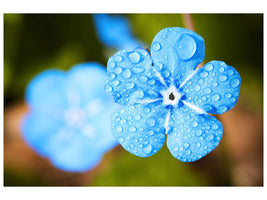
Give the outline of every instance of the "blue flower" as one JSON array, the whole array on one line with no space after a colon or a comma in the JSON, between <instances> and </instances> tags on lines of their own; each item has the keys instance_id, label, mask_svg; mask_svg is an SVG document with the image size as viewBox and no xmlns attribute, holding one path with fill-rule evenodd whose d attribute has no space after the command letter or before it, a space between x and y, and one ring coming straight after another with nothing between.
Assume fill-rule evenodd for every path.
<instances>
[{"instance_id":1,"label":"blue flower","mask_svg":"<svg viewBox=\"0 0 267 200\"><path fill-rule=\"evenodd\" d=\"M178 159L184 162L190 162L198 160L213 150L219 143L222 137L223 129L221 122L209 114L221 114L233 108L237 102L240 88L241 79L238 72L232 67L221 61L212 61L204 65L204 68L196 68L204 59L205 50L203 38L194 32L183 28L176 27L174 28L166 28L160 31L155 37L152 43L151 54L146 50L140 48L130 52L124 50L120 51L110 58L108 62L108 76L105 86L105 91L113 95L115 102L122 105L120 109L115 112L112 117L112 133L126 150L135 155L142 157L150 156L156 153L163 145L167 136L167 146L173 156Z\"/></svg>"},{"instance_id":2,"label":"blue flower","mask_svg":"<svg viewBox=\"0 0 267 200\"><path fill-rule=\"evenodd\" d=\"M25 141L36 151L41 155L50 159L53 165L60 169L67 171L78 172L89 170L96 166L101 160L103 154L118 144L110 131L111 124L110 119L111 113L115 111L117 107L110 96L100 89L106 77L106 71L104 67L96 63L85 63L74 66L67 72L54 69L46 70L35 77L29 84L26 90L26 101L31 110L23 119L21 128Z\"/></svg>"},{"instance_id":3,"label":"blue flower","mask_svg":"<svg viewBox=\"0 0 267 200\"><path fill-rule=\"evenodd\" d=\"M101 42L107 46L112 47L117 49L121 49L132 50L140 46L140 42L135 39L132 35L132 32L130 28L129 23L124 17L120 16L112 16L105 14L95 14L94 13L93 18L98 36Z\"/></svg>"}]
</instances>

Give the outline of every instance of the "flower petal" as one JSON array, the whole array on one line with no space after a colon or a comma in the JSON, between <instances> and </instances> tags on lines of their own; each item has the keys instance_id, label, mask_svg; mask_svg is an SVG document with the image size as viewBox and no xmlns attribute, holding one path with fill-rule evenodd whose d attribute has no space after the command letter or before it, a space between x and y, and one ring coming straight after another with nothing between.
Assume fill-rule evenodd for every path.
<instances>
[{"instance_id":1,"label":"flower petal","mask_svg":"<svg viewBox=\"0 0 267 200\"><path fill-rule=\"evenodd\" d=\"M132 50L140 46L141 44L133 37L131 29L129 23L127 19L121 16L113 16L106 14L94 14L92 16L95 23L96 30L98 35L98 37L103 44L107 46L113 47L119 49Z\"/></svg>"},{"instance_id":2,"label":"flower petal","mask_svg":"<svg viewBox=\"0 0 267 200\"><path fill-rule=\"evenodd\" d=\"M155 37L152 43L151 48L151 54L154 67L159 71L169 84L174 80L178 80L182 83L185 79L196 67L199 64L203 61L205 55L205 51L204 42L203 38L194 32L190 30L177 27L172 28L166 28L161 30Z\"/></svg>"},{"instance_id":3,"label":"flower petal","mask_svg":"<svg viewBox=\"0 0 267 200\"><path fill-rule=\"evenodd\" d=\"M95 147L98 145L91 145L95 142L87 138L80 134L74 130L68 130L70 138L62 141L62 138L58 135L50 142L54 143L49 145L53 148L49 157L52 163L57 167L61 169L66 171L77 172L81 172L89 170L95 167L101 160L103 155L103 151Z\"/></svg>"},{"instance_id":4,"label":"flower petal","mask_svg":"<svg viewBox=\"0 0 267 200\"><path fill-rule=\"evenodd\" d=\"M68 104L66 93L67 88L66 85L66 80L65 78L66 74L62 71L53 69L54 70L47 70L39 74L31 80L27 87L25 95L26 101L27 103L33 110L42 112L44 114L48 114L52 116L61 113L67 108Z\"/></svg>"},{"instance_id":5,"label":"flower petal","mask_svg":"<svg viewBox=\"0 0 267 200\"><path fill-rule=\"evenodd\" d=\"M174 111L171 116L170 129L169 133L167 137L167 145L172 155L176 158L184 162L192 162L197 160L201 158L210 152L217 147L222 137L223 132L223 128L221 122L217 120L214 116L210 116L206 114L199 114L184 106L180 109Z\"/></svg>"},{"instance_id":6,"label":"flower petal","mask_svg":"<svg viewBox=\"0 0 267 200\"><path fill-rule=\"evenodd\" d=\"M186 94L186 98L185 101L203 109L207 112L213 114L221 114L233 108L237 102L239 94L241 79L239 73L232 67L228 65L221 61L211 61L202 68L197 71L192 78L185 83L183 90Z\"/></svg>"},{"instance_id":7,"label":"flower petal","mask_svg":"<svg viewBox=\"0 0 267 200\"><path fill-rule=\"evenodd\" d=\"M162 106L161 102L155 102L150 104L136 104L132 106L128 106L119 110L113 114L112 119L112 133L124 148L131 153L138 156L143 157L151 156L160 150L165 141L165 130L164 126L165 120L168 110Z\"/></svg>"},{"instance_id":8,"label":"flower petal","mask_svg":"<svg viewBox=\"0 0 267 200\"><path fill-rule=\"evenodd\" d=\"M47 156L49 154L50 150L49 146L47 145L53 136L62 128L64 124L63 121L59 121L40 114L34 113L28 113L23 119L21 123L21 129L23 137L29 146L30 146L37 152L41 155L43 156Z\"/></svg>"},{"instance_id":9,"label":"flower petal","mask_svg":"<svg viewBox=\"0 0 267 200\"><path fill-rule=\"evenodd\" d=\"M160 92L164 86L151 65L152 61L150 56L147 50L143 49L138 49L132 52L120 51L110 58L107 65L108 77L105 87L105 91L113 95L115 102L119 104L126 105L132 104L147 99L156 99L161 97Z\"/></svg>"}]
</instances>

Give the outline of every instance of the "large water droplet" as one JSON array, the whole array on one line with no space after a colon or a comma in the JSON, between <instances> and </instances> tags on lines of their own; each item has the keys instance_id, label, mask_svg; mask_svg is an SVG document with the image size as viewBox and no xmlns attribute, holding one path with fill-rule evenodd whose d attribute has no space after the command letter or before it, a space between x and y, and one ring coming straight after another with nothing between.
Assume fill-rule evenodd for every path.
<instances>
[{"instance_id":1,"label":"large water droplet","mask_svg":"<svg viewBox=\"0 0 267 200\"><path fill-rule=\"evenodd\" d=\"M193 127L197 127L198 123L195 121L193 121L192 124Z\"/></svg>"},{"instance_id":2,"label":"large water droplet","mask_svg":"<svg viewBox=\"0 0 267 200\"><path fill-rule=\"evenodd\" d=\"M202 130L198 129L196 132L196 135L199 136L202 134Z\"/></svg>"},{"instance_id":3,"label":"large water droplet","mask_svg":"<svg viewBox=\"0 0 267 200\"><path fill-rule=\"evenodd\" d=\"M132 52L134 53L130 53L129 58L132 63L137 64L140 60L140 54L137 52Z\"/></svg>"},{"instance_id":4,"label":"large water droplet","mask_svg":"<svg viewBox=\"0 0 267 200\"><path fill-rule=\"evenodd\" d=\"M195 40L190 36L186 34L183 34L178 41L177 46L176 44L176 49L178 54L181 59L186 60L192 58L195 53L197 49L197 46Z\"/></svg>"},{"instance_id":5,"label":"large water droplet","mask_svg":"<svg viewBox=\"0 0 267 200\"><path fill-rule=\"evenodd\" d=\"M124 78L130 78L131 76L131 71L129 69L125 69L122 75L123 75Z\"/></svg>"},{"instance_id":6,"label":"large water droplet","mask_svg":"<svg viewBox=\"0 0 267 200\"><path fill-rule=\"evenodd\" d=\"M219 69L219 73L220 71L221 73L225 71L225 68L224 67L220 67Z\"/></svg>"},{"instance_id":7,"label":"large water droplet","mask_svg":"<svg viewBox=\"0 0 267 200\"><path fill-rule=\"evenodd\" d=\"M144 83L148 81L146 80L148 80L146 76L141 76L139 79L140 81Z\"/></svg>"},{"instance_id":8,"label":"large water droplet","mask_svg":"<svg viewBox=\"0 0 267 200\"><path fill-rule=\"evenodd\" d=\"M158 42L154 42L152 45L152 50L157 51L159 51L161 48L161 44Z\"/></svg>"},{"instance_id":9,"label":"large water droplet","mask_svg":"<svg viewBox=\"0 0 267 200\"><path fill-rule=\"evenodd\" d=\"M223 113L227 111L227 107L225 106L221 106L218 108L219 112L219 113Z\"/></svg>"},{"instance_id":10,"label":"large water droplet","mask_svg":"<svg viewBox=\"0 0 267 200\"><path fill-rule=\"evenodd\" d=\"M205 88L204 92L207 94L209 94L213 91L209 88Z\"/></svg>"}]
</instances>

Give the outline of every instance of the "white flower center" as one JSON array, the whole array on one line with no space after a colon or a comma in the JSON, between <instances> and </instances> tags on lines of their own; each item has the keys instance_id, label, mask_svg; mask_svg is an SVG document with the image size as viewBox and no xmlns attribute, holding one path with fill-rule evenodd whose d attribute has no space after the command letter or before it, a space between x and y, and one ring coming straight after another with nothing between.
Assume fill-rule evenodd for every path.
<instances>
[{"instance_id":1,"label":"white flower center","mask_svg":"<svg viewBox=\"0 0 267 200\"><path fill-rule=\"evenodd\" d=\"M166 90L162 91L161 93L163 97L163 105L168 105L177 106L180 99L181 99L182 95L180 92L178 92L177 88L173 85L171 86Z\"/></svg>"}]
</instances>

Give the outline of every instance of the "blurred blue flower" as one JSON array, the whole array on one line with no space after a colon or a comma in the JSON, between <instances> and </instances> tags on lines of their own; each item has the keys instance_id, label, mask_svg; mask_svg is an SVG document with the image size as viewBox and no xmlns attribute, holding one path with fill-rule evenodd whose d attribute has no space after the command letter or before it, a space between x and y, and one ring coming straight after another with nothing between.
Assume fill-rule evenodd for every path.
<instances>
[{"instance_id":1,"label":"blurred blue flower","mask_svg":"<svg viewBox=\"0 0 267 200\"><path fill-rule=\"evenodd\" d=\"M129 52L124 50L120 51L110 58L108 62L108 76L105 87L105 91L113 95L115 102L124 106L113 114L112 119L112 131L114 135L126 150L135 155L142 157L150 156L156 153L163 145L167 135L167 146L173 156L178 159L184 162L190 162L198 160L213 150L219 143L222 137L223 130L221 122L209 114L221 114L229 110L234 107L237 101L239 94L241 79L238 72L232 67L221 61L212 61L208 63L202 68L196 68L204 59L205 50L203 38L194 32L183 28L176 27L174 28L166 28L160 31L155 37L152 43L151 52L151 57L147 50L143 49L139 49Z\"/></svg>"},{"instance_id":2,"label":"blurred blue flower","mask_svg":"<svg viewBox=\"0 0 267 200\"><path fill-rule=\"evenodd\" d=\"M142 46L139 41L136 40L133 36L130 27L129 23L126 18L117 15L113 16L106 14L95 14L94 13L93 18L98 36L101 42L107 46L112 47L118 49L132 50L138 47Z\"/></svg>"},{"instance_id":3,"label":"blurred blue flower","mask_svg":"<svg viewBox=\"0 0 267 200\"><path fill-rule=\"evenodd\" d=\"M29 84L26 90L26 101L30 108L30 112L23 119L21 128L24 138L29 145L42 156L49 158L54 166L65 171L80 172L92 169L101 161L103 154L118 144L114 137L110 131L111 122L110 121L110 116L117 106L110 97L101 89L106 77L106 69L102 66L96 63L85 63L74 66L67 72L54 69L44 71L35 77Z\"/></svg>"}]
</instances>

